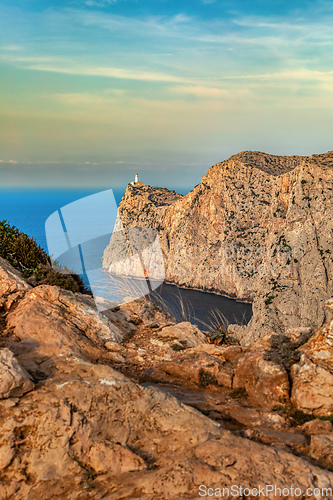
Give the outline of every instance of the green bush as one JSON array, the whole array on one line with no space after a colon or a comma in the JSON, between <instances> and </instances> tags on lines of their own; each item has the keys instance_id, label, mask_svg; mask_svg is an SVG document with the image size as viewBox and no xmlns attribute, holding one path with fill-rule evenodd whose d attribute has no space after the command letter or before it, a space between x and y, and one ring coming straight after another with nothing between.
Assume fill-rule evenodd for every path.
<instances>
[{"instance_id":1,"label":"green bush","mask_svg":"<svg viewBox=\"0 0 333 500\"><path fill-rule=\"evenodd\" d=\"M9 224L5 219L0 222L0 257L5 259L14 267L22 272L25 277L29 278L29 282L34 285L44 284L55 285L67 290L78 292L91 294L91 292L85 288L84 284L80 276L73 274L63 274L53 269L50 263L50 259L44 250L39 246L35 240L22 232L17 228Z\"/></svg>"},{"instance_id":2,"label":"green bush","mask_svg":"<svg viewBox=\"0 0 333 500\"><path fill-rule=\"evenodd\" d=\"M15 226L11 226L6 220L0 221L0 256L8 260L14 267L18 268L27 276L31 276L40 264L49 264L49 260L45 251L38 245L36 241L20 231Z\"/></svg>"}]
</instances>

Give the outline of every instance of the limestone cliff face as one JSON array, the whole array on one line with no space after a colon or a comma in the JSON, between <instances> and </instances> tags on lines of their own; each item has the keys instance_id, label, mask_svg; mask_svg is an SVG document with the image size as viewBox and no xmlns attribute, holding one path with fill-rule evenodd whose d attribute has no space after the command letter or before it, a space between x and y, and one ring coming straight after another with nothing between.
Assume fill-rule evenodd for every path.
<instances>
[{"instance_id":1,"label":"limestone cliff face","mask_svg":"<svg viewBox=\"0 0 333 500\"><path fill-rule=\"evenodd\" d=\"M333 293L332 275L333 263L333 152L309 157L268 155L263 153L246 151L210 168L200 183L184 197L168 190L139 184L129 185L119 208L121 219L125 227L141 226L150 227L158 231L165 262L166 280L182 286L217 292L242 300L253 302L253 317L250 323L241 333L245 342L261 337L273 330L283 332L287 328L299 326L318 327L325 321L324 303ZM106 268L108 250L103 260Z\"/></svg>"}]
</instances>

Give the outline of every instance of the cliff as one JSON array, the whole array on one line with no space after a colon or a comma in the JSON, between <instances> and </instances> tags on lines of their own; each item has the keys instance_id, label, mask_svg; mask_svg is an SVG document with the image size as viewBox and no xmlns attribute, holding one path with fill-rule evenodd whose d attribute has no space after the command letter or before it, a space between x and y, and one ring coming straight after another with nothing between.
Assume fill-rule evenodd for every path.
<instances>
[{"instance_id":1,"label":"cliff","mask_svg":"<svg viewBox=\"0 0 333 500\"><path fill-rule=\"evenodd\" d=\"M248 326L241 331L237 329L244 343L252 341L272 331L284 332L288 328L303 326L315 328L323 324L325 317L324 303L332 295L333 211L332 205L333 191L333 152L309 157L268 155L260 152L245 151L211 167L198 185L184 197L173 192L141 184L129 185L118 210L124 227L146 226L157 230L164 257L166 280L181 286L220 293L240 300L253 302L253 316ZM107 269L110 252L106 249L102 265Z\"/></svg>"}]
</instances>

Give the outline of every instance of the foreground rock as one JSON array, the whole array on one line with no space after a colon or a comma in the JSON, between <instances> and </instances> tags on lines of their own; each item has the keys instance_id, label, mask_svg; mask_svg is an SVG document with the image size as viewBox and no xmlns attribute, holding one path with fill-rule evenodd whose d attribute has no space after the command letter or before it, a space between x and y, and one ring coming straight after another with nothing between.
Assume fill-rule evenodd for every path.
<instances>
[{"instance_id":1,"label":"foreground rock","mask_svg":"<svg viewBox=\"0 0 333 500\"><path fill-rule=\"evenodd\" d=\"M289 328L302 327L318 328L325 320L324 302L333 294L332 270L333 226L333 153L303 157L296 156L286 157L246 151L213 166L202 179L201 183L183 198L174 193L140 184L129 185L120 206L120 215L124 227L146 226L158 232L164 258L167 280L186 287L214 291L244 300L253 301L253 317L248 326L238 333L244 343L249 343L273 331L283 333ZM108 268L110 257L107 249L104 255L104 266Z\"/></svg>"},{"instance_id":2,"label":"foreground rock","mask_svg":"<svg viewBox=\"0 0 333 500\"><path fill-rule=\"evenodd\" d=\"M333 414L333 398L332 400L333 389L333 319L332 319L316 332L316 333L301 349L302 355L299 363L292 366L291 376L293 381L292 394L292 402L298 408L306 412L324 416ZM327 313L332 315L333 309L333 301L331 298L326 304Z\"/></svg>"},{"instance_id":3,"label":"foreground rock","mask_svg":"<svg viewBox=\"0 0 333 500\"><path fill-rule=\"evenodd\" d=\"M2 462L2 498L10 493L18 498L43 498L51 488L54 495L61 494L67 498L87 498L85 491L91 489L88 497L99 498L149 498L197 498L200 484L206 484L212 487L229 487L240 482L243 487L254 487L258 484L275 484L281 488L291 484L305 492L307 488L321 487L326 488L333 487L333 474L318 468L282 450L272 449L239 437L219 428L215 422L158 390L142 387L105 365L95 365L86 361L73 358L70 363L60 358L50 360L56 373L39 388L23 397L16 406L3 411L0 424L2 429L2 444L0 451ZM33 477L33 484L28 480Z\"/></svg>"},{"instance_id":4,"label":"foreground rock","mask_svg":"<svg viewBox=\"0 0 333 500\"><path fill-rule=\"evenodd\" d=\"M309 489L315 490L315 498L328 498L333 487L333 473L324 468L330 467L331 439L328 425L323 428L324 434L288 428L287 416L247 405L241 400L232 398L234 374L242 358L250 353L238 346L222 347L207 344L205 337L197 328L187 323L176 324L172 318L143 299L108 312L103 316L97 313L90 298L62 291L56 287L42 286L32 289L22 289L22 296L1 312L3 324L1 343L6 346L0 351L3 366L7 363L1 379L4 399L0 400L0 499L42 500L51 498L82 499L133 499L155 500L180 498L197 499L204 488L231 488L232 484L252 489L261 484L272 484L279 488L299 488L302 494L310 496ZM149 368L153 368L172 379L174 385L140 384L137 379ZM14 374L15 382L6 385L6 374ZM234 430L227 430L228 420L238 423ZM272 344L267 340L261 344L261 353ZM301 454L309 456L313 462L296 455ZM268 492L267 498L274 498L274 493ZM235 498L244 497L240 491ZM185 399L191 406L182 403Z\"/></svg>"},{"instance_id":5,"label":"foreground rock","mask_svg":"<svg viewBox=\"0 0 333 500\"><path fill-rule=\"evenodd\" d=\"M0 399L12 397L19 397L34 388L34 384L29 375L19 364L15 358L12 352L7 349L0 349Z\"/></svg>"},{"instance_id":6,"label":"foreground rock","mask_svg":"<svg viewBox=\"0 0 333 500\"><path fill-rule=\"evenodd\" d=\"M10 347L19 359L23 359L26 368L33 372L37 372L41 363L52 356L81 355L97 361L101 356L107 355L107 349L102 350L105 343L122 339L122 334L116 325L100 315L95 311L93 300L87 296L79 296L54 286L42 285L27 292L14 310L9 312L7 319L7 328L20 342L13 342Z\"/></svg>"},{"instance_id":7,"label":"foreground rock","mask_svg":"<svg viewBox=\"0 0 333 500\"><path fill-rule=\"evenodd\" d=\"M0 257L0 306L7 310L8 310L15 301L21 297L23 297L26 291L32 288L23 278L20 272L15 269L4 259Z\"/></svg>"},{"instance_id":8,"label":"foreground rock","mask_svg":"<svg viewBox=\"0 0 333 500\"><path fill-rule=\"evenodd\" d=\"M284 366L275 362L265 359L265 352L252 352L240 357L235 370L235 377L233 383L233 388L244 388L249 396L251 404L262 407L271 408L279 404L286 403L289 399L289 395L290 387L288 374Z\"/></svg>"}]
</instances>

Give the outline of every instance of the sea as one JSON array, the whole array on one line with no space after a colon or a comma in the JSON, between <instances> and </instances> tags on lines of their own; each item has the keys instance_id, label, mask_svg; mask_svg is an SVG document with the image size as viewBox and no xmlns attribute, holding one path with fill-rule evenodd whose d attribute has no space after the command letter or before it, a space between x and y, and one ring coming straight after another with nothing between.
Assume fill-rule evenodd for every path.
<instances>
[{"instance_id":1,"label":"sea","mask_svg":"<svg viewBox=\"0 0 333 500\"><path fill-rule=\"evenodd\" d=\"M84 206L81 199L96 199L91 195L100 196L102 192L110 194L105 188L99 189L6 189L0 190L0 220L5 220L36 240L39 245L48 253L50 253L47 241L45 223L49 217L60 209L69 205L77 208L75 216L80 217L84 216ZM150 295L153 301L172 314L180 321L189 321L198 325L203 331L211 331L220 323L226 324L230 323L247 324L252 315L252 308L251 304L244 303L216 294L181 288L161 281L158 287ZM93 245L86 243L86 253L89 257L90 267L98 267L104 249L110 239L111 234L105 234L93 240L98 243ZM99 269L94 271L95 289L99 289L99 284L105 288L105 273ZM116 206L118 206L125 191L125 187L112 190ZM76 270L83 278L87 286L90 286L87 277L88 271L83 267L79 266ZM91 220L90 231L98 236L98 224ZM173 188L179 193L185 194L191 190ZM58 243L61 247L61 238L58 238ZM124 296L132 294L125 291ZM63 219L59 222L63 225Z\"/></svg>"}]
</instances>

